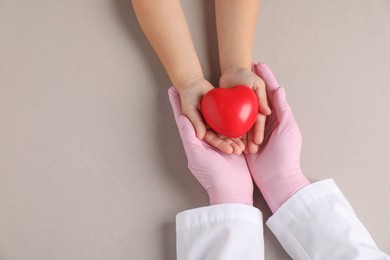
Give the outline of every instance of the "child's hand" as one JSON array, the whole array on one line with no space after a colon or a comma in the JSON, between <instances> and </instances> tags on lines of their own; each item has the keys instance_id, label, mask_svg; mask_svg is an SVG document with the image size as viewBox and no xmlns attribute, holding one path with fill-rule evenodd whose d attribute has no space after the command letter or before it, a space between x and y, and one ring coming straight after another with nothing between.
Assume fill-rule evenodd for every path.
<instances>
[{"instance_id":1,"label":"child's hand","mask_svg":"<svg viewBox=\"0 0 390 260\"><path fill-rule=\"evenodd\" d=\"M210 90L214 88L208 81L203 78L196 78L185 81L177 88L179 92L181 100L181 105L182 113L187 116L190 121L193 125L195 129L198 139L203 140L210 144L212 146L225 153L229 154L233 153L237 154L241 154L245 147L243 142L239 138L232 139L218 135L217 133L212 130L207 128L200 111L199 106L200 101L203 95Z\"/></svg>"},{"instance_id":2,"label":"child's hand","mask_svg":"<svg viewBox=\"0 0 390 260\"><path fill-rule=\"evenodd\" d=\"M266 117L266 115L270 115L271 111L268 105L265 87L263 80L251 71L247 69L241 68L235 69L230 69L223 73L220 79L220 87L227 88L237 85L246 85L253 89L253 90L257 96L259 104L259 112L258 117L255 122L253 126L242 139L245 145L245 153L256 153L258 150L258 146L262 143L264 136L264 132Z\"/></svg>"}]
</instances>

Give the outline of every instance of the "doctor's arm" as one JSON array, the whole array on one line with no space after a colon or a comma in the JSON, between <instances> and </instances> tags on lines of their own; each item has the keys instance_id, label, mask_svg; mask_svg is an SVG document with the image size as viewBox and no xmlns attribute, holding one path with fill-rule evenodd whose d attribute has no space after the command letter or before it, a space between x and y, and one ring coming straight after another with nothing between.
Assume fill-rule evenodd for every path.
<instances>
[{"instance_id":1,"label":"doctor's arm","mask_svg":"<svg viewBox=\"0 0 390 260\"><path fill-rule=\"evenodd\" d=\"M264 144L257 154L246 155L250 171L256 184L259 188L274 215L267 222L268 226L280 242L289 255L294 259L305 259L338 260L351 259L356 260L379 259L390 259L388 255L379 249L367 230L357 217L352 207L332 179L316 182L311 184L303 174L300 165L300 157L302 141L299 129L286 98L284 90L277 82L271 70L264 64L259 64L255 67L258 74L265 82L273 111L266 124Z\"/></svg>"},{"instance_id":2,"label":"doctor's arm","mask_svg":"<svg viewBox=\"0 0 390 260\"><path fill-rule=\"evenodd\" d=\"M176 218L177 246L177 260L200 260L207 259L224 260L235 259L258 260L264 259L263 231L262 216L260 211L252 206L253 198L253 183L243 155L225 154L218 151L203 141L196 138L194 129L187 117L184 116L180 108L180 96L173 87L169 89L169 97L187 158L190 171L207 192L210 202L210 206L193 209L179 213Z\"/></svg>"}]
</instances>

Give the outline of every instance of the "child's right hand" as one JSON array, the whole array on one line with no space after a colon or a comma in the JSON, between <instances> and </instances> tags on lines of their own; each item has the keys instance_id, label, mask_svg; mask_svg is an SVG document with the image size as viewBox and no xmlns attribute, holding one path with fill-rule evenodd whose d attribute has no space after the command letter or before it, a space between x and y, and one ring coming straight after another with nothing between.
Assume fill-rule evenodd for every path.
<instances>
[{"instance_id":1,"label":"child's right hand","mask_svg":"<svg viewBox=\"0 0 390 260\"><path fill-rule=\"evenodd\" d=\"M182 113L189 118L195 129L197 138L205 141L217 149L225 153L229 154L233 153L237 154L241 154L245 148L244 144L241 140L237 138L232 139L220 135L211 129L207 128L202 116L200 110L199 104L201 99L205 93L214 88L206 79L202 78L192 78L194 79L189 79L183 82L180 86L176 86L181 98L181 103Z\"/></svg>"}]
</instances>

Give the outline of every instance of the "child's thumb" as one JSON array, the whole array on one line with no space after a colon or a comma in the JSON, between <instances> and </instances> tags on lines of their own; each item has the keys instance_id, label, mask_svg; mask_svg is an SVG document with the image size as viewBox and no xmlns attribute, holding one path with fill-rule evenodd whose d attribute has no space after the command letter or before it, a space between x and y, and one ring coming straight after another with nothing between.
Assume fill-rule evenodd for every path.
<instances>
[{"instance_id":1,"label":"child's thumb","mask_svg":"<svg viewBox=\"0 0 390 260\"><path fill-rule=\"evenodd\" d=\"M193 125L188 118L184 115L183 114L181 108L181 103L179 94L175 88L173 87L172 87L168 89L169 98L174 114L176 123L180 133L180 135L183 141L183 143L197 143L201 141L196 137L196 133Z\"/></svg>"}]
</instances>

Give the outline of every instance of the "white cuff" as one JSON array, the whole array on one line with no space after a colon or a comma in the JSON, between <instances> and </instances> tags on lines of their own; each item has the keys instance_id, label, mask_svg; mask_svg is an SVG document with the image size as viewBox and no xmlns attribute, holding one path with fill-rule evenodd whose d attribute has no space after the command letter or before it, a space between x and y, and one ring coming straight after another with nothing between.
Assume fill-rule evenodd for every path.
<instances>
[{"instance_id":1,"label":"white cuff","mask_svg":"<svg viewBox=\"0 0 390 260\"><path fill-rule=\"evenodd\" d=\"M311 204L319 199L323 198L330 195L336 195L338 199L342 200L344 205L346 205L353 211L351 206L337 186L333 179L326 179L328 180L319 181L306 186L297 192L284 203L268 220L266 224L271 230L277 236L282 232L289 226L292 221L296 221L296 219L300 216L301 212L306 211L310 208Z\"/></svg>"},{"instance_id":2,"label":"white cuff","mask_svg":"<svg viewBox=\"0 0 390 260\"><path fill-rule=\"evenodd\" d=\"M176 219L176 231L179 232L186 229L192 229L204 225L216 224L219 222L226 222L236 220L247 222L260 228L262 228L262 214L259 209L252 206L241 204L235 204L221 204L210 206L197 208L184 211L177 214Z\"/></svg>"},{"instance_id":3,"label":"white cuff","mask_svg":"<svg viewBox=\"0 0 390 260\"><path fill-rule=\"evenodd\" d=\"M264 250L262 214L258 209L248 205L240 204L222 204L188 210L180 213L176 216L177 248L177 260L203 260L207 259L214 260L235 260L239 259L252 260L259 260L264 259Z\"/></svg>"}]
</instances>

